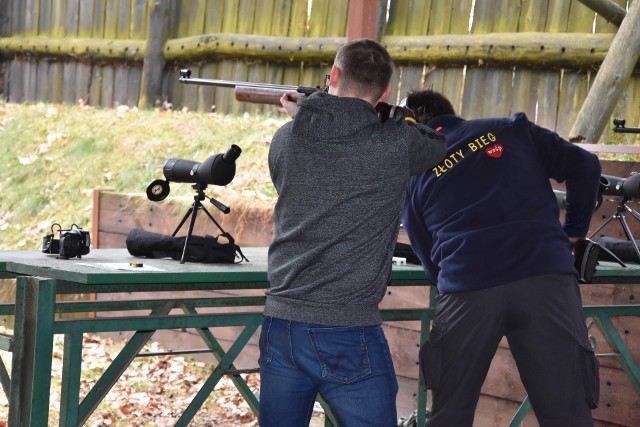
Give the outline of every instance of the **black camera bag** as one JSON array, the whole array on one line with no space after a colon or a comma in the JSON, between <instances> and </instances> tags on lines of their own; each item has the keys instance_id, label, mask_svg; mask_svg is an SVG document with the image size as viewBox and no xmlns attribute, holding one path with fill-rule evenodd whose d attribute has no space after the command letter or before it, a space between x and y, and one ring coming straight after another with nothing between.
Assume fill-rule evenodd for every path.
<instances>
[{"instance_id":1,"label":"black camera bag","mask_svg":"<svg viewBox=\"0 0 640 427\"><path fill-rule=\"evenodd\" d=\"M236 245L233 237L225 231L219 237L191 235L184 260L188 262L213 263L234 263L248 260L242 253L240 247ZM151 232L135 228L129 233L126 240L126 245L130 254L137 257L156 258L170 258L181 261L184 248L186 236L175 237ZM217 239L221 236L225 237L229 243L220 243Z\"/></svg>"}]
</instances>

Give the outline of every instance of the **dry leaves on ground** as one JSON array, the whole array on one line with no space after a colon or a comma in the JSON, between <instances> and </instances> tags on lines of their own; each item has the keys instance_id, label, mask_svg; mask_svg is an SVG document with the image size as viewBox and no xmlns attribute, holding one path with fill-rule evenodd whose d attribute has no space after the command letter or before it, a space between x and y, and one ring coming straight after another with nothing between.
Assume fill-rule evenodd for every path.
<instances>
[{"instance_id":1,"label":"dry leaves on ground","mask_svg":"<svg viewBox=\"0 0 640 427\"><path fill-rule=\"evenodd\" d=\"M173 426L212 371L214 366L180 356L163 355L136 358L85 423L88 427L158 427ZM224 376L191 421L190 426L217 426L221 427L244 426L258 426L257 419L230 379ZM84 397L122 348L123 343L113 343L111 339L85 333L83 341L82 372L80 388L80 399ZM54 344L49 426L57 426L60 406L60 382L62 367L62 337L57 335ZM8 409L7 397L0 393L0 427L6 424ZM255 394L259 387L259 374L248 374L242 376ZM156 353L164 351L156 342L150 342L142 352ZM6 366L10 369L10 354L3 352L2 357Z\"/></svg>"}]
</instances>

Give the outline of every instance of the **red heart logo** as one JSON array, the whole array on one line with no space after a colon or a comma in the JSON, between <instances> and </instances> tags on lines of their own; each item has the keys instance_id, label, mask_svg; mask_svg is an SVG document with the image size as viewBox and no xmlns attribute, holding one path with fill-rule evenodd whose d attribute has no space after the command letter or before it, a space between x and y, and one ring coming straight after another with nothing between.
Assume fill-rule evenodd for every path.
<instances>
[{"instance_id":1,"label":"red heart logo","mask_svg":"<svg viewBox=\"0 0 640 427\"><path fill-rule=\"evenodd\" d=\"M485 153L491 157L495 158L499 158L503 155L504 149L502 145L498 143L486 148Z\"/></svg>"}]
</instances>

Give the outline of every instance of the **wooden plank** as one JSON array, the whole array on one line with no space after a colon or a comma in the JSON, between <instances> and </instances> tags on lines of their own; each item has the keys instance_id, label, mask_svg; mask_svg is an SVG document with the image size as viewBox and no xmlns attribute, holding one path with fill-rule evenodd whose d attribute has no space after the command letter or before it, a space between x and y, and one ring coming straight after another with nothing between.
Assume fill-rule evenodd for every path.
<instances>
[{"instance_id":1,"label":"wooden plank","mask_svg":"<svg viewBox=\"0 0 640 427\"><path fill-rule=\"evenodd\" d=\"M402 2L389 2L388 19L384 31L385 35L405 35L407 30L407 23L411 14L413 5L411 1L406 1ZM401 64L396 62L396 68L392 77L391 84L391 91L387 100L390 104L398 104L406 95L406 90L402 86L403 80L402 78L405 67ZM415 70L407 72L412 77L414 81L405 83L412 86L415 84ZM406 67L411 69L411 66Z\"/></svg>"},{"instance_id":2,"label":"wooden plank","mask_svg":"<svg viewBox=\"0 0 640 427\"><path fill-rule=\"evenodd\" d=\"M517 69L514 76L511 112L524 112L531 121L535 122L537 118L537 97L539 77L537 72L525 69Z\"/></svg>"},{"instance_id":3,"label":"wooden plank","mask_svg":"<svg viewBox=\"0 0 640 427\"><path fill-rule=\"evenodd\" d=\"M102 92L100 97L101 101L101 106L109 108L113 108L114 104L114 79L115 71L113 66L109 65L102 66Z\"/></svg>"},{"instance_id":4,"label":"wooden plank","mask_svg":"<svg viewBox=\"0 0 640 427\"><path fill-rule=\"evenodd\" d=\"M417 331L389 326L388 324L385 324L385 334L389 344L395 370L397 375L416 380L419 378L418 360L418 354L420 346L420 333Z\"/></svg>"},{"instance_id":5,"label":"wooden plank","mask_svg":"<svg viewBox=\"0 0 640 427\"><path fill-rule=\"evenodd\" d=\"M90 87L90 93L89 97L91 105L98 106L112 106L107 101L103 92L104 88L104 81L103 68L110 65L95 64L92 68L92 75ZM94 11L92 21L92 37L97 38L105 38L106 20L107 15L105 2L108 0L94 0Z\"/></svg>"},{"instance_id":6,"label":"wooden plank","mask_svg":"<svg viewBox=\"0 0 640 427\"><path fill-rule=\"evenodd\" d=\"M564 0L549 0L546 22L545 32L553 33L560 32L567 32L567 25L570 9L571 2Z\"/></svg>"},{"instance_id":7,"label":"wooden plank","mask_svg":"<svg viewBox=\"0 0 640 427\"><path fill-rule=\"evenodd\" d=\"M9 72L7 78L9 90L8 91L10 102L23 102L25 97L24 92L24 83L25 79L24 74L24 62L18 58L14 58L9 65Z\"/></svg>"},{"instance_id":8,"label":"wooden plank","mask_svg":"<svg viewBox=\"0 0 640 427\"><path fill-rule=\"evenodd\" d=\"M511 113L520 112L524 112L530 120L535 122L537 118L537 98L539 79L539 75L537 71L524 67L516 67L514 74ZM549 6L549 0L543 0L535 2L524 2L519 22L518 31L523 32L543 32L546 25L547 14Z\"/></svg>"},{"instance_id":9,"label":"wooden plank","mask_svg":"<svg viewBox=\"0 0 640 427\"><path fill-rule=\"evenodd\" d=\"M140 79L139 97L136 101L139 107L152 107L156 105L161 105L162 99L162 77L164 73L165 65L163 54L163 48L167 37L169 20L168 12L169 12L168 4L163 2L158 2L150 6L149 19L148 31L143 64Z\"/></svg>"},{"instance_id":10,"label":"wooden plank","mask_svg":"<svg viewBox=\"0 0 640 427\"><path fill-rule=\"evenodd\" d=\"M276 7L276 0L257 0L255 8L255 17L252 34L257 35L263 35L267 36L271 35L275 25L284 18L277 15L274 11ZM253 61L247 63L247 80L254 82L266 82L266 75L268 66L266 62L261 60ZM266 110L265 105L253 104L243 104L243 110L251 114L258 114Z\"/></svg>"},{"instance_id":11,"label":"wooden plank","mask_svg":"<svg viewBox=\"0 0 640 427\"><path fill-rule=\"evenodd\" d=\"M128 105L129 83L129 67L125 64L115 64L114 77L113 105L117 107L121 105ZM115 39L129 39L131 35L131 0L119 0L114 11L116 19L115 26Z\"/></svg>"},{"instance_id":12,"label":"wooden plank","mask_svg":"<svg viewBox=\"0 0 640 427\"><path fill-rule=\"evenodd\" d=\"M25 30L25 22L24 18L26 9L26 3L22 0L12 0L10 12L11 12L10 27L9 34L14 35L18 35L22 34Z\"/></svg>"},{"instance_id":13,"label":"wooden plank","mask_svg":"<svg viewBox=\"0 0 640 427\"><path fill-rule=\"evenodd\" d=\"M49 91L48 98L51 102L58 103L62 102L63 82L63 64L60 62L51 62L49 65L49 80L48 87Z\"/></svg>"},{"instance_id":14,"label":"wooden plank","mask_svg":"<svg viewBox=\"0 0 640 427\"><path fill-rule=\"evenodd\" d=\"M424 66L405 66L401 67L397 67L395 72L400 77L399 81L399 85L396 86L396 90L390 94L389 103L394 104L398 104L407 97L408 93L422 88L424 84L423 79Z\"/></svg>"},{"instance_id":15,"label":"wooden plank","mask_svg":"<svg viewBox=\"0 0 640 427\"><path fill-rule=\"evenodd\" d=\"M24 34L28 36L34 36L38 35L38 27L39 15L38 0L25 0L26 8L24 19Z\"/></svg>"},{"instance_id":16,"label":"wooden plank","mask_svg":"<svg viewBox=\"0 0 640 427\"><path fill-rule=\"evenodd\" d=\"M74 60L66 60L63 64L63 86L62 99L64 103L74 104L78 101L77 92L77 62ZM79 0L67 0L64 10L64 35L70 37L75 38L78 36L79 22Z\"/></svg>"},{"instance_id":17,"label":"wooden plank","mask_svg":"<svg viewBox=\"0 0 640 427\"><path fill-rule=\"evenodd\" d=\"M85 104L88 102L90 95L90 88L92 73L92 66L87 63L80 62L76 64L75 92L75 100L81 104Z\"/></svg>"},{"instance_id":18,"label":"wooden plank","mask_svg":"<svg viewBox=\"0 0 640 427\"><path fill-rule=\"evenodd\" d=\"M570 2L569 17L567 27L567 32L586 33L592 33L594 24L595 14L591 9L578 0L573 0Z\"/></svg>"},{"instance_id":19,"label":"wooden plank","mask_svg":"<svg viewBox=\"0 0 640 427\"><path fill-rule=\"evenodd\" d=\"M202 11L204 20L202 21L203 28L202 30L203 34L220 32L222 25L221 21L223 4L221 0L207 0L204 11ZM214 94L217 88L213 87L201 86L196 88L196 107L197 111L210 112L215 111ZM218 78L217 73L217 65L213 62L207 62L200 67L200 77L205 78L214 79Z\"/></svg>"},{"instance_id":20,"label":"wooden plank","mask_svg":"<svg viewBox=\"0 0 640 427\"><path fill-rule=\"evenodd\" d=\"M482 100L485 95L484 89L486 82L488 71L486 67L481 66L467 67L466 72L463 95L461 115L466 118L471 119L481 117L482 108L481 105ZM483 34L492 32L493 21L495 14L495 0L489 0L475 4L474 15L471 31L472 34Z\"/></svg>"},{"instance_id":21,"label":"wooden plank","mask_svg":"<svg viewBox=\"0 0 640 427\"><path fill-rule=\"evenodd\" d=\"M237 21L238 19L236 2L231 0L224 0L221 21L223 33L235 33L237 28ZM221 90L219 89L215 91L214 97L216 108L216 112L221 113L230 113L235 99L231 90ZM223 59L218 62L218 78L226 80L237 80L233 75L233 60Z\"/></svg>"},{"instance_id":22,"label":"wooden plank","mask_svg":"<svg viewBox=\"0 0 640 427\"><path fill-rule=\"evenodd\" d=\"M105 33L107 12L105 2L108 0L93 0L94 10L92 21L92 37L97 38L106 38Z\"/></svg>"},{"instance_id":23,"label":"wooden plank","mask_svg":"<svg viewBox=\"0 0 640 427\"><path fill-rule=\"evenodd\" d=\"M113 64L104 64L102 72L102 92L100 97L101 101L100 105L104 107L113 108L115 100L114 95L114 80L115 70ZM117 31L117 16L120 0L104 1L104 21L102 33L105 39L115 39Z\"/></svg>"},{"instance_id":24,"label":"wooden plank","mask_svg":"<svg viewBox=\"0 0 640 427\"><path fill-rule=\"evenodd\" d=\"M131 35L131 0L117 0L117 6L115 10L116 18L116 31L115 38L120 39L129 39Z\"/></svg>"},{"instance_id":25,"label":"wooden plank","mask_svg":"<svg viewBox=\"0 0 640 427\"><path fill-rule=\"evenodd\" d=\"M249 0L241 0L240 4L237 10L238 13L235 32L241 34L252 34L256 18L256 2ZM225 102L228 105L227 110L231 113L237 115L245 112L252 107L250 104L236 102L235 95L233 90L228 90L224 92ZM248 65L243 59L237 59L233 62L232 71L234 78L241 81L248 81L249 69Z\"/></svg>"},{"instance_id":26,"label":"wooden plank","mask_svg":"<svg viewBox=\"0 0 640 427\"><path fill-rule=\"evenodd\" d=\"M74 38L78 36L79 20L79 0L66 0L65 14L64 27L64 35L67 37L74 37Z\"/></svg>"},{"instance_id":27,"label":"wooden plank","mask_svg":"<svg viewBox=\"0 0 640 427\"><path fill-rule=\"evenodd\" d=\"M600 379L601 383L600 396L600 400L598 408L592 412L594 419L609 422L623 426L631 427L640 425L640 413L637 409L640 405L640 398L631 386L624 373L618 369L611 369L605 366L600 368Z\"/></svg>"},{"instance_id":28,"label":"wooden plank","mask_svg":"<svg viewBox=\"0 0 640 427\"><path fill-rule=\"evenodd\" d=\"M443 8L447 2L434 2L430 17L429 34L467 34L469 31L469 24L473 3L471 0L459 0L461 1L451 2L450 8ZM436 78L438 79L438 84L434 84L434 89L439 90L449 98L456 112L460 113L462 110L462 90L464 86L466 67L453 67L433 71L427 75L425 85L434 83ZM443 26L438 25L440 18L442 18ZM429 81L429 77L433 75L434 81Z\"/></svg>"},{"instance_id":29,"label":"wooden plank","mask_svg":"<svg viewBox=\"0 0 640 427\"><path fill-rule=\"evenodd\" d=\"M113 107L127 105L128 84L129 74L129 69L126 65L122 64L116 64L114 67L113 92Z\"/></svg>"},{"instance_id":30,"label":"wooden plank","mask_svg":"<svg viewBox=\"0 0 640 427\"><path fill-rule=\"evenodd\" d=\"M92 0L80 0L79 6L78 18L78 29L77 34L79 38L91 38L92 34L92 26L94 18L94 4Z\"/></svg>"},{"instance_id":31,"label":"wooden plank","mask_svg":"<svg viewBox=\"0 0 640 427\"><path fill-rule=\"evenodd\" d=\"M74 104L77 102L76 93L75 76L76 78L76 62L67 61L63 63L63 72L62 99L63 102L69 104Z\"/></svg>"},{"instance_id":32,"label":"wooden plank","mask_svg":"<svg viewBox=\"0 0 640 427\"><path fill-rule=\"evenodd\" d=\"M348 22L348 18L349 0L331 0L330 11L326 16L326 25L323 37L346 37Z\"/></svg>"},{"instance_id":33,"label":"wooden plank","mask_svg":"<svg viewBox=\"0 0 640 427\"><path fill-rule=\"evenodd\" d=\"M207 0L205 12L204 31L205 34L212 33L217 33L221 31L222 27L222 15L224 4L222 0ZM200 86L197 90L197 107L198 111L211 112L215 111L216 107L215 102L215 92L218 90L214 87ZM218 79L218 67L215 61L210 61L203 65L200 70L202 78Z\"/></svg>"},{"instance_id":34,"label":"wooden plank","mask_svg":"<svg viewBox=\"0 0 640 427\"><path fill-rule=\"evenodd\" d=\"M33 58L28 58L24 63L24 95L25 101L29 102L33 102L37 100L36 92L37 86L37 61Z\"/></svg>"},{"instance_id":35,"label":"wooden plank","mask_svg":"<svg viewBox=\"0 0 640 427\"><path fill-rule=\"evenodd\" d=\"M49 61L43 60L38 62L37 74L36 87L36 95L38 100L42 102L51 102L50 98L49 79Z\"/></svg>"},{"instance_id":36,"label":"wooden plank","mask_svg":"<svg viewBox=\"0 0 640 427\"><path fill-rule=\"evenodd\" d=\"M0 17L0 37L7 37L11 35L11 20L12 12L13 8L11 0L0 0L0 10L5 11ZM7 93L5 88L4 93Z\"/></svg>"},{"instance_id":37,"label":"wooden plank","mask_svg":"<svg viewBox=\"0 0 640 427\"><path fill-rule=\"evenodd\" d=\"M131 64L127 67L127 71L126 90L125 99L124 103L129 106L133 107L138 105L139 95L141 86L142 74L142 68L141 64L137 63L135 64Z\"/></svg>"},{"instance_id":38,"label":"wooden plank","mask_svg":"<svg viewBox=\"0 0 640 427\"><path fill-rule=\"evenodd\" d=\"M102 85L102 67L98 64L96 64L91 67L91 76L89 90L89 95L87 100L86 100L88 104L96 106L102 105L101 101Z\"/></svg>"},{"instance_id":39,"label":"wooden plank","mask_svg":"<svg viewBox=\"0 0 640 427\"><path fill-rule=\"evenodd\" d=\"M149 30L149 10L153 4L151 3L148 8L147 0L132 0L131 11L131 39L145 40Z\"/></svg>"},{"instance_id":40,"label":"wooden plank","mask_svg":"<svg viewBox=\"0 0 640 427\"><path fill-rule=\"evenodd\" d=\"M558 108L558 99L560 84L560 71L541 71L538 86L538 107L536 121L537 124L551 130L555 131L557 124L559 111Z\"/></svg>"},{"instance_id":41,"label":"wooden plank","mask_svg":"<svg viewBox=\"0 0 640 427\"><path fill-rule=\"evenodd\" d=\"M291 7L291 18L288 25L286 21L281 21L281 30L287 30L282 33L284 34L288 34L289 37L301 37L307 35L307 26L308 22L307 15L308 0L293 0Z\"/></svg>"},{"instance_id":42,"label":"wooden plank","mask_svg":"<svg viewBox=\"0 0 640 427\"><path fill-rule=\"evenodd\" d=\"M485 79L485 95L482 104L482 116L487 117L508 116L511 112L511 101L513 98L513 70L510 68L504 69L493 69ZM502 18L493 21L492 31L497 33L499 32L503 33L508 32L512 33L517 31L520 19L521 7L517 2L502 1L498 1L495 5L493 12L494 16L499 16Z\"/></svg>"},{"instance_id":43,"label":"wooden plank","mask_svg":"<svg viewBox=\"0 0 640 427\"><path fill-rule=\"evenodd\" d=\"M557 101L559 93L560 79L560 71L543 71L538 73L537 92L537 107L535 119L534 119L537 124L555 131L558 119L558 108ZM546 32L566 32L569 18L571 2L555 0L549 0L548 14L546 24Z\"/></svg>"},{"instance_id":44,"label":"wooden plank","mask_svg":"<svg viewBox=\"0 0 640 427\"><path fill-rule=\"evenodd\" d=\"M572 126L577 116L581 106L588 93L588 84L589 76L588 72L582 71L576 71L564 70L561 79L561 86L558 95L559 96L558 105L559 116L556 128L556 132L564 138L568 138Z\"/></svg>"},{"instance_id":45,"label":"wooden plank","mask_svg":"<svg viewBox=\"0 0 640 427\"><path fill-rule=\"evenodd\" d=\"M51 25L52 29L51 34L52 37L64 37L65 27L65 5L63 1L52 1L51 20Z\"/></svg>"},{"instance_id":46,"label":"wooden plank","mask_svg":"<svg viewBox=\"0 0 640 427\"><path fill-rule=\"evenodd\" d=\"M419 64L396 64L396 75L398 78L398 84L394 85L388 101L393 104L397 104L407 97L409 92L420 89L424 86L424 81L425 63ZM427 33L430 21L432 1L409 1L407 9L402 11L402 18L406 20L404 34L409 35L422 35ZM399 10L396 18L400 17Z\"/></svg>"}]
</instances>

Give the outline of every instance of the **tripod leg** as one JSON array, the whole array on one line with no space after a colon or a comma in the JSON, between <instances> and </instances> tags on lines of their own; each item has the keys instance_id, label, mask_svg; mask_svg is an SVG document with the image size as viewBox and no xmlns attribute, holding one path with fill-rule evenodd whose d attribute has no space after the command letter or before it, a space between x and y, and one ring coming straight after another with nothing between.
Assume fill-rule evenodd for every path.
<instances>
[{"instance_id":1,"label":"tripod leg","mask_svg":"<svg viewBox=\"0 0 640 427\"><path fill-rule=\"evenodd\" d=\"M203 210L211 220L219 229L222 233L226 233L225 232L220 225L209 212L203 205L201 206Z\"/></svg>"},{"instance_id":2,"label":"tripod leg","mask_svg":"<svg viewBox=\"0 0 640 427\"><path fill-rule=\"evenodd\" d=\"M587 238L591 239L601 230L610 222L614 219L618 217L618 213L616 212L608 218Z\"/></svg>"},{"instance_id":3,"label":"tripod leg","mask_svg":"<svg viewBox=\"0 0 640 427\"><path fill-rule=\"evenodd\" d=\"M193 205L192 205L182 219L174 231L173 230L172 236L174 236L175 237L178 232L186 221L189 216L194 212L194 208Z\"/></svg>"},{"instance_id":4,"label":"tripod leg","mask_svg":"<svg viewBox=\"0 0 640 427\"><path fill-rule=\"evenodd\" d=\"M191 209L192 211L191 219L186 237L182 255L180 263L183 264L185 263L185 258L189 241L191 237L193 230L195 222L197 211L199 207L202 207L199 201L195 201Z\"/></svg>"},{"instance_id":5,"label":"tripod leg","mask_svg":"<svg viewBox=\"0 0 640 427\"><path fill-rule=\"evenodd\" d=\"M639 262L640 262L640 250L633 236L626 220L623 214L621 214L619 218L623 229L628 239L631 243L634 249Z\"/></svg>"},{"instance_id":6,"label":"tripod leg","mask_svg":"<svg viewBox=\"0 0 640 427\"><path fill-rule=\"evenodd\" d=\"M628 206L626 205L624 205L625 210L626 210L635 218L640 221L640 213L639 213Z\"/></svg>"}]
</instances>

